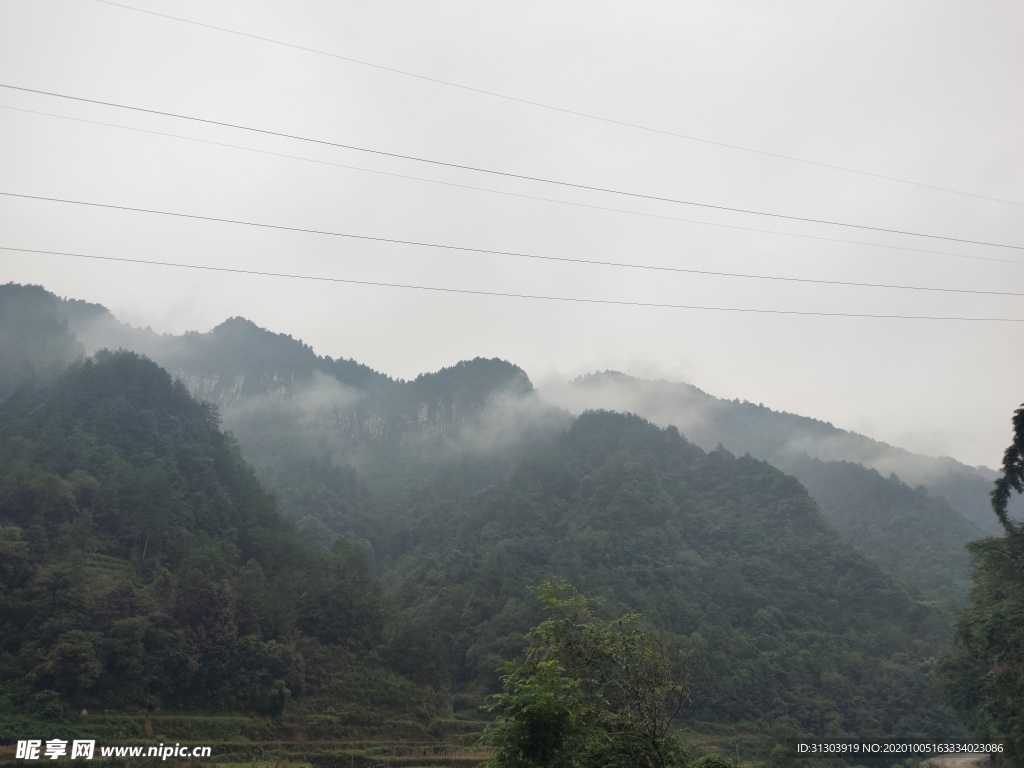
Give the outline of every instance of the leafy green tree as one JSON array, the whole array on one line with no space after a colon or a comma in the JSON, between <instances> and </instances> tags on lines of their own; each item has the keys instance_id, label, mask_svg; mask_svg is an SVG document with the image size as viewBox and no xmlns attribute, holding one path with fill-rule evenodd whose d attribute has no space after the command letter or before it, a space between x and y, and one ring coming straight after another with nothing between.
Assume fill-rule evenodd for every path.
<instances>
[{"instance_id":1,"label":"leafy green tree","mask_svg":"<svg viewBox=\"0 0 1024 768\"><path fill-rule=\"evenodd\" d=\"M1002 473L992 493L993 508L1006 533L1002 538L990 538L968 545L976 563L971 607L964 613L957 627L957 645L941 666L950 702L959 710L978 739L985 742L1002 741L1006 746L1005 759L1007 765L1024 766L1024 525L1010 518L1007 509L1012 490L1024 494L1024 409L1023 405L1014 414L1014 441L1005 453Z\"/></svg>"},{"instance_id":2,"label":"leafy green tree","mask_svg":"<svg viewBox=\"0 0 1024 768\"><path fill-rule=\"evenodd\" d=\"M504 665L504 691L492 697L487 707L498 716L485 735L485 741L496 750L489 764L493 768L568 768L597 767L665 768L683 764L684 756L681 745L670 729L671 720L687 700L686 689L676 681L676 670L651 636L639 624L640 616L632 613L611 621L599 620L590 609L587 601L565 582L548 581L538 588L539 598L552 616L527 633L531 643L524 660Z\"/></svg>"},{"instance_id":3,"label":"leafy green tree","mask_svg":"<svg viewBox=\"0 0 1024 768\"><path fill-rule=\"evenodd\" d=\"M1005 450L1002 467L1003 473L996 481L991 495L993 508L1000 522L1009 536L1024 537L1024 523L1016 522L1009 519L1007 509L1012 490L1024 495L1024 404L1016 410L1013 418L1014 434L1013 443Z\"/></svg>"},{"instance_id":4,"label":"leafy green tree","mask_svg":"<svg viewBox=\"0 0 1024 768\"><path fill-rule=\"evenodd\" d=\"M72 702L83 692L90 688L100 676L103 667L95 654L96 633L89 633L78 630L73 630L63 634L50 652L46 656L42 669L47 679Z\"/></svg>"},{"instance_id":5,"label":"leafy green tree","mask_svg":"<svg viewBox=\"0 0 1024 768\"><path fill-rule=\"evenodd\" d=\"M311 577L298 601L298 615L295 623L301 631L327 645L342 646L352 651L371 648L379 638L382 621L381 605L360 551L353 545L339 538L324 555L319 568Z\"/></svg>"},{"instance_id":6,"label":"leafy green tree","mask_svg":"<svg viewBox=\"0 0 1024 768\"><path fill-rule=\"evenodd\" d=\"M291 695L291 691L287 687L285 681L281 680L275 680L271 689L268 705L268 713L276 720L280 722L283 718L285 707Z\"/></svg>"}]
</instances>

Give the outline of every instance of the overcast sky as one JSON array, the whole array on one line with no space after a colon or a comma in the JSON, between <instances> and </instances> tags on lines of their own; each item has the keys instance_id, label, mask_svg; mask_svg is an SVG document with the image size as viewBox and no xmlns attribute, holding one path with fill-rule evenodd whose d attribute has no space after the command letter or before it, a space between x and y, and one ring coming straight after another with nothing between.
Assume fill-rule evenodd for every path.
<instances>
[{"instance_id":1,"label":"overcast sky","mask_svg":"<svg viewBox=\"0 0 1024 768\"><path fill-rule=\"evenodd\" d=\"M428 159L665 198L1013 246L1008 248L744 214L516 179L0 88L0 191L368 236L571 259L782 277L1024 293L1024 6L1019 2L552 2L124 0L133 6L497 93L715 142L916 182L918 186L590 119L90 0L0 0L0 82ZM886 319L646 307L460 294L142 265L0 250L0 280L40 284L60 295L101 303L125 321L164 332L204 331L235 314L308 342L320 354L354 359L404 379L476 356L506 358L522 366L537 384L602 368L692 383L711 393L811 416L917 451L996 467L1010 438L1010 415L1024 398L1024 323ZM828 285L613 267L411 246L0 196L0 246L394 284L612 301L800 312L1024 319L1024 297ZM248 148L242 149L80 121L89 120Z\"/></svg>"}]
</instances>

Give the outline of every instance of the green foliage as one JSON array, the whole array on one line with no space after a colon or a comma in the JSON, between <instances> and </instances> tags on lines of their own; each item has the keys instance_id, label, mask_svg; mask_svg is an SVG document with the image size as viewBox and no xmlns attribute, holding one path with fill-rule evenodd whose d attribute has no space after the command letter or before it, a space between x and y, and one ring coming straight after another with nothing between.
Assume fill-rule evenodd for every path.
<instances>
[{"instance_id":1,"label":"green foliage","mask_svg":"<svg viewBox=\"0 0 1024 768\"><path fill-rule=\"evenodd\" d=\"M491 671L499 660L523 653L522 633L543 618L521 599L528 585L555 576L576 583L614 613L637 612L675 638L687 660L688 686L694 702L684 715L717 722L794 717L808 732L865 738L957 733L953 714L934 705L933 660L951 631L942 607L916 602L907 590L842 542L797 482L764 463L718 451L706 454L671 429L662 430L634 416L592 411L581 415L559 439L536 443L530 455L516 459L501 479L461 498L412 500L406 514L419 525L412 548L392 550L393 566L385 581L412 620L445 651L444 672L447 685L463 693L456 706L472 707L500 684Z\"/></svg>"},{"instance_id":2,"label":"green foliage","mask_svg":"<svg viewBox=\"0 0 1024 768\"><path fill-rule=\"evenodd\" d=\"M507 663L502 676L504 691L492 697L487 709L499 713L496 722L488 728L484 741L495 748L494 758L487 763L495 768L574 768L586 766L662 767L682 764L681 745L670 729L671 721L686 699L685 688L675 681L672 667L648 633L638 626L639 616L631 614L614 621L603 622L593 615L586 600L565 582L547 582L538 589L539 597L552 616L529 632L530 646L523 661Z\"/></svg>"},{"instance_id":3,"label":"green foliage","mask_svg":"<svg viewBox=\"0 0 1024 768\"><path fill-rule=\"evenodd\" d=\"M533 386L525 372L517 366L499 359L486 359L478 357L470 361L464 361L435 373L419 375L412 383L408 394L417 402L422 402L450 417L459 411L479 410L492 398L500 394L521 395L532 392Z\"/></svg>"},{"instance_id":4,"label":"green foliage","mask_svg":"<svg viewBox=\"0 0 1024 768\"><path fill-rule=\"evenodd\" d=\"M1024 536L1024 523L1010 520L1007 512L1012 490L1024 495L1024 404L1015 411L1013 418L1014 436L1013 441L1004 454L1001 476L997 479L991 495L993 508L1000 523L1008 535Z\"/></svg>"},{"instance_id":5,"label":"green foliage","mask_svg":"<svg viewBox=\"0 0 1024 768\"><path fill-rule=\"evenodd\" d=\"M924 487L911 488L895 475L884 477L876 471L845 461L822 461L803 456L790 458L779 464L780 468L795 475L815 499L824 514L850 544L929 600L939 600L951 605L960 605L965 601L970 584L970 559L963 545L982 536L982 530L953 510L945 500L928 492Z\"/></svg>"},{"instance_id":6,"label":"green foliage","mask_svg":"<svg viewBox=\"0 0 1024 768\"><path fill-rule=\"evenodd\" d=\"M69 702L74 703L78 701L82 693L90 688L98 679L102 671L102 665L97 657L95 646L100 636L96 633L89 633L78 630L72 630L62 634L46 656L41 667L43 679L53 688L64 694Z\"/></svg>"},{"instance_id":7,"label":"green foliage","mask_svg":"<svg viewBox=\"0 0 1024 768\"><path fill-rule=\"evenodd\" d=\"M993 520L987 498L991 483L984 470L966 466L948 457L936 458L920 455L838 428L824 421L784 412L746 401L718 399L689 384L642 380L609 371L581 377L574 382L577 394L595 403L592 407L610 407L610 401L619 410L628 410L662 424L677 424L690 440L706 450L720 444L736 455L748 453L798 477L803 482L805 477L799 464L812 457L825 462L844 461L894 472L913 487L922 482L931 494L946 500L952 508L984 533L998 531L998 522ZM941 544L942 521L940 516L935 533L925 539L930 544ZM842 491L836 487L833 499ZM884 557L877 561L885 567ZM866 546L862 551L871 554Z\"/></svg>"},{"instance_id":8,"label":"green foliage","mask_svg":"<svg viewBox=\"0 0 1024 768\"><path fill-rule=\"evenodd\" d=\"M572 664L572 649L591 642L599 659L625 654L634 680L661 669L639 651L639 611L685 662L693 704L682 715L717 722L791 723L800 733L870 738L955 735L958 725L933 702L934 659L951 631L942 601L961 579L936 567L946 557L930 524L950 511L927 494L860 468L821 462L805 474L836 490L828 516L850 523L844 541L797 480L760 461L720 449L706 453L678 434L630 415L590 411L576 419L539 404L525 373L507 362L477 359L409 382L395 382L351 361L320 359L306 344L236 318L208 333L172 338L121 326L103 309L39 294L48 303L26 327L0 325L0 399L0 465L0 712L52 719L86 707L184 707L259 713L270 732L302 718L305 738L325 738L345 731L422 733L426 722L470 711L503 687L495 668L539 642L529 627L547 626L552 654L534 657L532 671L518 682L520 739L541 746L582 730L599 736L579 748L595 756L623 726L592 698L601 669ZM78 348L53 308L62 307L76 329L118 330L126 344L144 343L204 398L221 403L242 447L221 431L215 407L195 401L158 366L132 354L102 352L56 376ZM554 577L576 583L611 615L625 615L622 627L593 618L557 636L526 587ZM831 426L779 414L793 429L773 437L768 410L737 403L730 437L783 444L799 434L836 438ZM993 619L982 631L998 636L1017 615L995 586L1012 583L1011 574L992 571ZM616 713L640 706L605 686ZM877 548L881 569L849 545ZM887 574L895 572L921 587L914 594ZM242 456L243 450L275 495L270 497ZM901 519L884 528L892 509Z\"/></svg>"},{"instance_id":9,"label":"green foliage","mask_svg":"<svg viewBox=\"0 0 1024 768\"><path fill-rule=\"evenodd\" d=\"M5 630L0 636L0 711L26 710L40 717L59 718L71 708L180 706L242 709L282 719L291 701L323 694L325 669L356 665L363 670L363 686L339 687L328 699L334 702L382 697L380 712L416 710L423 723L443 711L432 698L408 684L396 706L394 674L381 659L390 656L382 633L386 606L357 549L340 540L329 552L302 545L229 437L220 431L216 409L194 400L157 365L132 353L103 353L73 364L49 386L24 387L0 404L0 610Z\"/></svg>"},{"instance_id":10,"label":"green foliage","mask_svg":"<svg viewBox=\"0 0 1024 768\"><path fill-rule=\"evenodd\" d=\"M1008 538L983 540L970 546L976 562L974 587L971 593L972 604L958 623L956 646L942 664L949 700L961 714L979 741L1005 741L1008 748L1006 756L1011 765L1024 765L1024 611L1024 554L1017 543Z\"/></svg>"},{"instance_id":11,"label":"green foliage","mask_svg":"<svg viewBox=\"0 0 1024 768\"><path fill-rule=\"evenodd\" d=\"M1005 759L1008 765L1024 766L1024 526L1008 517L1007 508L1011 491L1024 492L1024 409L1023 405L1013 414L1014 440L1005 455L1002 474L992 494L992 506L1005 531L1005 536L974 542L969 548L975 560L974 585L971 592L971 605L957 624L957 642L952 652L943 660L942 669L950 701L961 713L979 741L1000 741L1006 744Z\"/></svg>"},{"instance_id":12,"label":"green foliage","mask_svg":"<svg viewBox=\"0 0 1024 768\"><path fill-rule=\"evenodd\" d=\"M383 617L375 585L371 582L360 552L344 540L338 539L330 551L318 559L318 566L304 586L298 601L296 625L308 636L316 638L326 645L345 647L349 651L370 650L380 638Z\"/></svg>"}]
</instances>

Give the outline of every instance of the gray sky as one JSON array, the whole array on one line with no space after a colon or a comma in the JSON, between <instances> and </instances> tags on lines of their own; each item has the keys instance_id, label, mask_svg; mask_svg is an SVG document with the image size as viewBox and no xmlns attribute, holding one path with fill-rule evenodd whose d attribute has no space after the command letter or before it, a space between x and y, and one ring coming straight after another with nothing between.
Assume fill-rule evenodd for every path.
<instances>
[{"instance_id":1,"label":"gray sky","mask_svg":"<svg viewBox=\"0 0 1024 768\"><path fill-rule=\"evenodd\" d=\"M0 82L455 163L689 201L1020 246L1024 241L1024 6L1017 2L497 2L377 2L125 0L136 6L508 95L696 137L1010 201L998 202L809 165L560 113L88 0L0 0ZM538 383L605 368L692 383L713 394L808 415L917 451L996 466L1010 438L1009 416L1024 398L1024 324L803 316L621 306L477 296L199 271L0 251L0 280L41 284L55 293L105 304L122 320L164 332L205 331L233 314L302 339L322 354L351 358L405 379L476 355L512 359ZM733 213L481 174L0 88L0 104L323 161L311 162L0 108L0 191L538 255L751 274L1024 293L1024 251ZM620 301L799 311L1024 319L1021 297L829 286L573 264L407 246L0 197L0 245L389 283ZM406 179L323 164L332 163L634 213L616 212ZM885 248L729 228L739 227L892 246Z\"/></svg>"}]
</instances>

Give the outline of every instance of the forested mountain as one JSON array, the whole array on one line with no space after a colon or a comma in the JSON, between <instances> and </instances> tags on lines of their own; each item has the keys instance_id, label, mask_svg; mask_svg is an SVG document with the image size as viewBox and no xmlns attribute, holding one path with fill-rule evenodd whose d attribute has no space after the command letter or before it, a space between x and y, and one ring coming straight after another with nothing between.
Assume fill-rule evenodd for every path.
<instances>
[{"instance_id":1,"label":"forested mountain","mask_svg":"<svg viewBox=\"0 0 1024 768\"><path fill-rule=\"evenodd\" d=\"M703 449L710 450L720 444L739 456L747 452L781 466L788 457L850 462L874 469L886 478L894 473L910 487L922 486L948 501L958 513L984 530L995 534L987 495L996 476L995 470L967 466L948 457L937 458L913 453L808 417L776 411L751 402L722 400L688 384L645 380L610 371L579 377L569 387L545 393L546 400L578 412L600 408L636 413L665 426L672 424ZM230 319L207 334L189 333L179 337L159 335L148 329L131 328L117 321L103 306L68 299L59 303L70 327L88 354L103 347L131 349L151 357L186 382L192 392L225 408L244 396L273 394L286 395L290 384L305 382L317 371L363 393L385 390L392 379L354 361L320 357L300 341L262 329L241 318ZM437 378L445 372L420 376L418 381Z\"/></svg>"},{"instance_id":2,"label":"forested mountain","mask_svg":"<svg viewBox=\"0 0 1024 768\"><path fill-rule=\"evenodd\" d=\"M720 400L688 384L641 380L614 371L577 378L569 387L554 393L556 401L575 411L592 407L607 407L634 412L662 425L675 424L691 440L708 450L720 445L737 454L750 453L797 477L805 485L825 515L854 547L928 597L960 603L966 596L971 566L964 545L998 529L987 500L996 472L963 465L950 458L934 458L911 453L810 418L776 411L756 403Z\"/></svg>"},{"instance_id":3,"label":"forested mountain","mask_svg":"<svg viewBox=\"0 0 1024 768\"><path fill-rule=\"evenodd\" d=\"M95 358L74 363L50 385L22 388L0 405L0 604L4 629L0 671L1 707L45 716L67 706L233 708L280 715L290 697L351 701L351 692L325 689L325 679L335 676L363 677L366 688L356 699L392 696L388 707L436 714L433 693L417 690L379 660L388 655L383 633L388 610L357 552L340 541L327 552L303 545L240 455L236 443L220 431L215 407L195 400L154 363L127 352L99 352Z\"/></svg>"},{"instance_id":4,"label":"forested mountain","mask_svg":"<svg viewBox=\"0 0 1024 768\"><path fill-rule=\"evenodd\" d=\"M796 480L755 459L735 457L723 450L705 453L670 428L664 431L633 415L587 411L560 437L516 462L499 482L455 504L439 504L428 496L405 514L422 522L415 538L385 580L402 604L448 648L447 672L470 696L491 689L495 664L521 643L521 627L529 612L522 599L526 585L555 574L599 598L610 613L636 611L675 637L689 664L694 716L719 720L792 717L811 732L880 733L894 725L903 733L923 733L940 726L933 712L910 702L934 701L926 670L949 635L945 612L913 600L906 590L841 541Z\"/></svg>"},{"instance_id":5,"label":"forested mountain","mask_svg":"<svg viewBox=\"0 0 1024 768\"><path fill-rule=\"evenodd\" d=\"M83 347L70 330L61 300L38 286L7 285L0 285L0 401L21 386L35 384L51 380L66 366L83 352Z\"/></svg>"},{"instance_id":6,"label":"forested mountain","mask_svg":"<svg viewBox=\"0 0 1024 768\"><path fill-rule=\"evenodd\" d=\"M781 467L788 458L808 456L824 461L843 461L861 464L887 477L894 473L913 488L922 485L934 494L944 497L956 511L986 532L996 533L987 496L998 473L991 469L967 466L948 457L937 458L913 453L815 419L773 410L761 404L718 399L689 384L645 380L612 371L579 377L557 400L572 404L577 410L599 407L635 412L657 423L673 423L700 446L710 450L719 443L737 454L749 453Z\"/></svg>"},{"instance_id":7,"label":"forested mountain","mask_svg":"<svg viewBox=\"0 0 1024 768\"><path fill-rule=\"evenodd\" d=\"M691 720L756 723L764 732L858 737L949 738L959 727L938 701L931 669L951 636L951 619L941 602L961 588L956 572L927 571L945 535L950 556L971 527L936 496L860 466L791 454L785 467L812 488L764 461L691 441L687 425L660 427L636 415L591 409L575 416L542 400L521 368L505 361L476 359L409 381L393 380L355 362L318 357L307 345L235 317L208 333L171 337L122 326L100 307L58 300L38 288L6 287L37 314L26 330L42 352L0 351L21 366L0 409L0 522L3 527L0 610L12 620L0 671L12 692L3 706L42 709L54 702L225 708L274 713L290 695L296 708L330 700L333 680L359 678L347 705L398 712L400 698L420 719L452 711L478 716L486 696L498 690L498 665L524 649L524 632L542 617L528 588L554 576L574 584L608 616L639 610L686 670ZM152 356L100 351L52 374L76 353L80 334L90 354L104 336ZM885 569L859 551L894 541L903 547ZM219 430L218 407L238 442ZM913 586L922 568L929 584Z\"/></svg>"},{"instance_id":8,"label":"forested mountain","mask_svg":"<svg viewBox=\"0 0 1024 768\"><path fill-rule=\"evenodd\" d=\"M812 418L776 411L754 403L722 400L688 384L643 380L612 371L581 376L568 387L544 393L547 400L576 412L603 408L639 414L663 426L673 424L705 451L720 444L739 456L748 452L777 466L806 457L860 464L887 477L894 473L910 487L923 486L984 532L996 533L988 503L988 493L996 476L995 470L964 465L948 457L937 458L915 454ZM356 362L317 356L309 347L285 335L272 333L238 317L227 321L207 334L189 333L179 337L158 335L150 330L127 327L100 305L71 300L60 303L71 329L88 353L104 347L131 349L151 357L187 383L192 393L218 404L223 410L245 395L286 394L291 383L308 381L317 371L363 394L383 390L392 380Z\"/></svg>"},{"instance_id":9,"label":"forested mountain","mask_svg":"<svg viewBox=\"0 0 1024 768\"><path fill-rule=\"evenodd\" d=\"M124 348L146 355L183 380L194 395L214 403L223 410L241 398L263 395L286 395L291 388L311 381L318 375L327 376L343 385L360 389L385 388L391 379L351 360L336 360L317 356L310 347L283 334L271 333L242 318L230 318L208 333L187 333L181 336L160 335L149 329L139 329L122 324L103 306L70 299L61 303L61 310L88 355L102 348Z\"/></svg>"},{"instance_id":10,"label":"forested mountain","mask_svg":"<svg viewBox=\"0 0 1024 768\"><path fill-rule=\"evenodd\" d=\"M386 465L391 488L397 466L406 466L408 459L373 462L366 457L397 443L425 445L458 427L463 442L471 429L479 440L507 443L524 421L536 425L563 423L566 417L539 400L523 370L502 361L469 361L409 382L395 381L352 360L323 359L301 342L234 317L207 333L170 337L124 326L102 307L81 302L64 302L67 319L87 349L118 343L149 355L183 381L194 395L217 404L266 482L276 489L286 510L294 509L303 536L322 542L337 534L359 541L375 563L380 535L365 524L376 508L352 465L371 473ZM814 420L747 403L721 401L689 385L642 381L615 372L582 377L552 396L574 412L597 407L635 412L663 426L674 425L706 451L720 444L737 455L749 453L799 477L847 542L926 597L956 604L966 598L970 563L963 545L993 529L987 502L990 473L948 460L919 456ZM502 408L484 407L499 400Z\"/></svg>"},{"instance_id":11,"label":"forested mountain","mask_svg":"<svg viewBox=\"0 0 1024 768\"><path fill-rule=\"evenodd\" d=\"M798 478L818 504L820 509L847 542L929 599L957 603L966 595L970 574L969 558L964 545L981 537L980 529L955 512L945 500L922 487L912 488L893 475L886 478L875 470L848 461L824 461L804 456L793 456L780 463L780 468Z\"/></svg>"}]
</instances>

